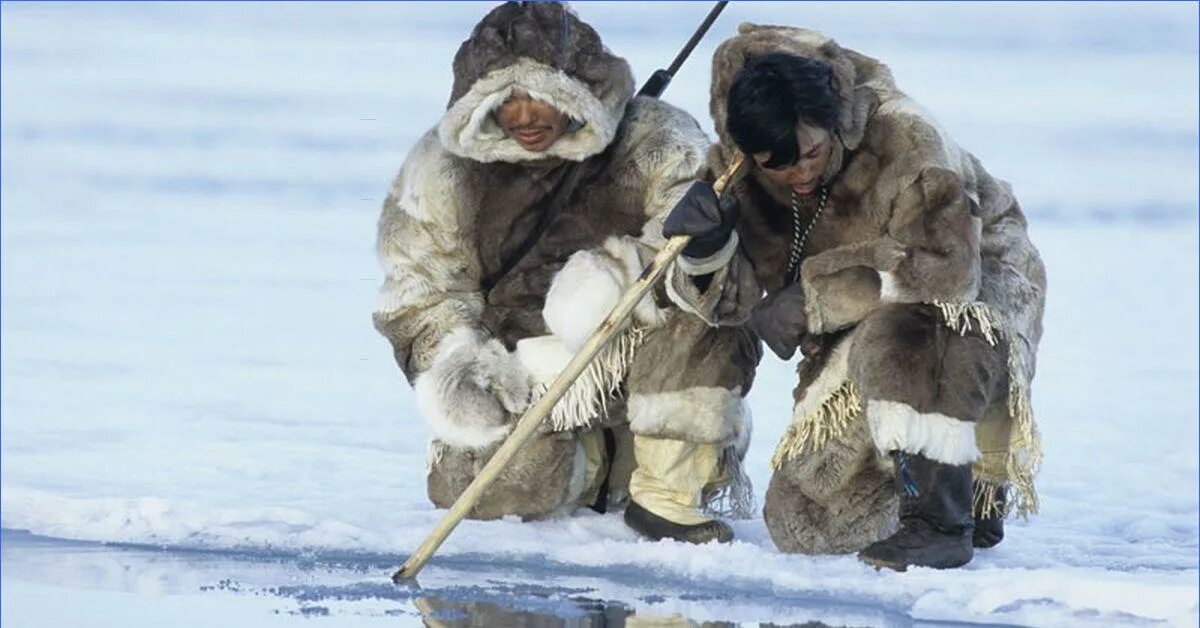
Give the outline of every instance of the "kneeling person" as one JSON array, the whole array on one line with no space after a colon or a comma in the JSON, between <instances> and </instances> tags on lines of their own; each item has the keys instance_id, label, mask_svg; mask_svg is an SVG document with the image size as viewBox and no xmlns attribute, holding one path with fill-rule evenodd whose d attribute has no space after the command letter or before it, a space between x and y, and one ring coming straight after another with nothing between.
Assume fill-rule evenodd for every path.
<instances>
[{"instance_id":1,"label":"kneeling person","mask_svg":"<svg viewBox=\"0 0 1200 628\"><path fill-rule=\"evenodd\" d=\"M710 150L710 172L722 172L739 150L753 159L751 171L719 202L708 184L696 184L666 222L665 234L695 236L669 277L670 293L684 307L713 324L746 321L785 360L800 346L804 352L791 423L776 451L764 515L774 542L785 551L814 553L859 551L864 562L903 570L909 565L955 568L1000 539L1004 513L1036 511L1033 481L1041 450L1028 399L1044 304L1045 276L1041 259L1027 235L1025 218L1007 183L992 177L974 156L958 147L922 109L897 89L886 66L808 29L743 25L739 35L721 45L715 57L711 105L721 142Z\"/></svg>"},{"instance_id":2,"label":"kneeling person","mask_svg":"<svg viewBox=\"0 0 1200 628\"><path fill-rule=\"evenodd\" d=\"M518 417L545 390L662 245L661 221L703 166L707 138L689 115L656 99L635 97L628 63L606 50L595 31L559 3L507 3L490 12L457 51L449 107L437 126L418 141L393 184L379 224L378 251L386 275L373 321L393 346L396 360L416 392L419 408L433 433L428 480L429 497L439 507L449 507L488 461ZM717 515L748 511L752 493L741 467L751 429L742 404L759 357L757 343L741 328L713 328L671 306L663 294L640 302L630 323L569 390L539 434L520 452L469 516L484 519L512 515L539 519L590 505L600 510L629 501L625 521L646 536L698 542L730 540L733 532Z\"/></svg>"}]
</instances>

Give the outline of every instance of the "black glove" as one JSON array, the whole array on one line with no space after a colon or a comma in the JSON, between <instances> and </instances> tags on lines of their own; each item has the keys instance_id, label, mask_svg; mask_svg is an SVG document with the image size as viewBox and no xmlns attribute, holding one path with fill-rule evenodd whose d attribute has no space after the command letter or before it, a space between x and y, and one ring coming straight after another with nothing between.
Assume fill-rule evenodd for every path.
<instances>
[{"instance_id":1,"label":"black glove","mask_svg":"<svg viewBox=\"0 0 1200 628\"><path fill-rule=\"evenodd\" d=\"M740 209L736 199L731 193L718 200L711 182L698 181L692 184L684 196L671 211L663 225L663 235L668 238L678 235L693 236L681 254L694 259L703 259L715 254L727 243L740 214Z\"/></svg>"},{"instance_id":2,"label":"black glove","mask_svg":"<svg viewBox=\"0 0 1200 628\"><path fill-rule=\"evenodd\" d=\"M751 328L768 346L776 355L785 360L790 359L807 334L807 318L805 312L805 299L800 283L795 283L770 294L756 305L751 315L750 324Z\"/></svg>"}]
</instances>

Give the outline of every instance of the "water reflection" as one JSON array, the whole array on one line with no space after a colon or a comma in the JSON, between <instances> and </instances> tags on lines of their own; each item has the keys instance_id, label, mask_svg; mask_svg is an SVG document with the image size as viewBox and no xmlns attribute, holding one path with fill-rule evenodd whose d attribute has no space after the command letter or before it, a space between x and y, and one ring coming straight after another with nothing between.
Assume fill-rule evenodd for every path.
<instances>
[{"instance_id":1,"label":"water reflection","mask_svg":"<svg viewBox=\"0 0 1200 628\"><path fill-rule=\"evenodd\" d=\"M68 542L6 530L0 532L0 571L5 579L85 591L105 591L136 594L132 601L175 595L199 595L217 606L229 596L253 596L266 602L278 601L275 612L338 625L337 617L373 620L387 626L564 628L621 627L688 628L750 625L822 627L831 626L912 626L917 624L907 615L874 606L827 599L781 597L773 592L737 590L727 583L709 584L659 578L634 570L607 569L593 573L567 571L552 565L508 565L476 559L446 560L426 568L418 582L396 587L386 577L397 560L397 556L316 556L285 552L223 553Z\"/></svg>"}]
</instances>

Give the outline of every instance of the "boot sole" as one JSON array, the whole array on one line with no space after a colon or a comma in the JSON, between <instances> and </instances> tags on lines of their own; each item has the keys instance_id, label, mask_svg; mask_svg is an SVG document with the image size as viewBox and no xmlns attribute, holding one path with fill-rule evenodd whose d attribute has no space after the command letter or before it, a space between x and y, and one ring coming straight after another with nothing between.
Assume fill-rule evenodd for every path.
<instances>
[{"instance_id":1,"label":"boot sole","mask_svg":"<svg viewBox=\"0 0 1200 628\"><path fill-rule=\"evenodd\" d=\"M870 566L874 567L877 572L886 568L898 572L906 572L909 565L902 563L895 563L880 559L858 555L860 561Z\"/></svg>"},{"instance_id":2,"label":"boot sole","mask_svg":"<svg viewBox=\"0 0 1200 628\"><path fill-rule=\"evenodd\" d=\"M733 531L728 525L716 520L691 526L680 525L662 518L647 510L631 500L625 511L624 521L631 528L643 536L655 541L669 539L699 545L715 542L720 543L730 543L733 539Z\"/></svg>"},{"instance_id":3,"label":"boot sole","mask_svg":"<svg viewBox=\"0 0 1200 628\"><path fill-rule=\"evenodd\" d=\"M874 567L878 571L884 568L890 569L899 572L906 572L909 566L922 567L926 567L940 570L955 569L962 567L969 563L970 559L965 562L940 565L894 562L867 556L860 555L857 556L861 562Z\"/></svg>"}]
</instances>

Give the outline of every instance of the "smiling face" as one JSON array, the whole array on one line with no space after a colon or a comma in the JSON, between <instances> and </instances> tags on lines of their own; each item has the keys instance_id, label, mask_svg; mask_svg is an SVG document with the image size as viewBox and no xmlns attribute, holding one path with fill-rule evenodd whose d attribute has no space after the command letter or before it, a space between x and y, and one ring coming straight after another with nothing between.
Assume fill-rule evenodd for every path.
<instances>
[{"instance_id":1,"label":"smiling face","mask_svg":"<svg viewBox=\"0 0 1200 628\"><path fill-rule=\"evenodd\" d=\"M515 89L512 94L495 112L496 120L507 136L513 139L525 149L532 152L543 152L553 145L565 132L569 122L568 116L547 103L534 99L526 92Z\"/></svg>"},{"instance_id":2,"label":"smiling face","mask_svg":"<svg viewBox=\"0 0 1200 628\"><path fill-rule=\"evenodd\" d=\"M795 163L774 168L769 168L764 166L771 158L771 152L754 153L753 158L768 179L779 186L786 188L800 196L807 196L816 192L820 186L833 151L833 138L828 131L802 123L797 133L799 156Z\"/></svg>"}]
</instances>

